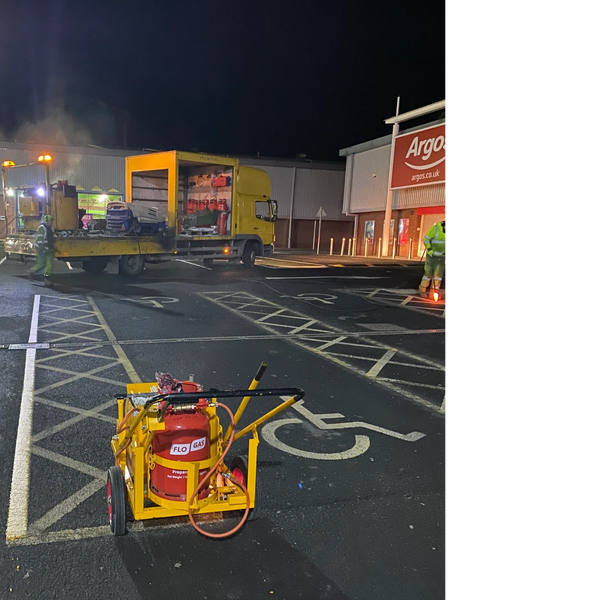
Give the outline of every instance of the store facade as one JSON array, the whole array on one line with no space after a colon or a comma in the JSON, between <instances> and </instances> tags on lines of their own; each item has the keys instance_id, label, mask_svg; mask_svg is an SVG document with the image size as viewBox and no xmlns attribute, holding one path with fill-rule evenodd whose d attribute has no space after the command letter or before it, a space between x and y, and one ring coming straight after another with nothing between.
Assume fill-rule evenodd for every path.
<instances>
[{"instance_id":1,"label":"store facade","mask_svg":"<svg viewBox=\"0 0 600 600\"><path fill-rule=\"evenodd\" d=\"M340 156L346 156L346 169L342 212L346 215L355 217L356 255L398 257L418 260L423 252L422 239L431 226L445 218L445 121L444 118L399 132L394 136L390 135L340 150ZM388 201L391 202L391 216L387 225L390 229L387 237L384 231L385 214ZM383 246L386 242L388 247L386 253Z\"/></svg>"}]
</instances>

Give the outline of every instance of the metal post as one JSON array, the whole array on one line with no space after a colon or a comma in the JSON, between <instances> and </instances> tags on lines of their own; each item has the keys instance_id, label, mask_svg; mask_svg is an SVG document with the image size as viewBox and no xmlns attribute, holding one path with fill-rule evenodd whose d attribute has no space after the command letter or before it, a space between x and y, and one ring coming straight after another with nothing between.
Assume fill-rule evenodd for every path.
<instances>
[{"instance_id":1,"label":"metal post","mask_svg":"<svg viewBox=\"0 0 600 600\"><path fill-rule=\"evenodd\" d=\"M333 236L330 240L330 256L333 255L333 248L334 240Z\"/></svg>"},{"instance_id":2,"label":"metal post","mask_svg":"<svg viewBox=\"0 0 600 600\"><path fill-rule=\"evenodd\" d=\"M292 225L293 221L293 213L294 201L295 187L296 171L296 167L293 168L291 191L290 208L289 226L288 235L288 246L287 244L288 249L291 248Z\"/></svg>"},{"instance_id":3,"label":"metal post","mask_svg":"<svg viewBox=\"0 0 600 600\"><path fill-rule=\"evenodd\" d=\"M384 256L388 256L389 250L389 233L393 202L393 191L391 188L394 159L395 141L399 131L399 124L394 122L393 127L390 154L388 186L386 206L384 219L383 244L383 252ZM399 113L400 96L397 96L396 117Z\"/></svg>"},{"instance_id":4,"label":"metal post","mask_svg":"<svg viewBox=\"0 0 600 600\"><path fill-rule=\"evenodd\" d=\"M340 256L343 256L344 254L344 253L346 238L344 237L343 236L341 249Z\"/></svg>"},{"instance_id":5,"label":"metal post","mask_svg":"<svg viewBox=\"0 0 600 600\"><path fill-rule=\"evenodd\" d=\"M412 238L409 238L408 258L408 260L411 260L412 256Z\"/></svg>"},{"instance_id":6,"label":"metal post","mask_svg":"<svg viewBox=\"0 0 600 600\"><path fill-rule=\"evenodd\" d=\"M50 185L49 166L48 162L44 162L45 172L46 196L46 214L51 214L50 196L51 192ZM55 222L54 226L58 225Z\"/></svg>"},{"instance_id":7,"label":"metal post","mask_svg":"<svg viewBox=\"0 0 600 600\"><path fill-rule=\"evenodd\" d=\"M394 236L392 244L392 259L395 259L396 249L396 239Z\"/></svg>"},{"instance_id":8,"label":"metal post","mask_svg":"<svg viewBox=\"0 0 600 600\"><path fill-rule=\"evenodd\" d=\"M321 215L319 215L319 224L318 231L317 246L316 253L318 256L320 248L321 230Z\"/></svg>"},{"instance_id":9,"label":"metal post","mask_svg":"<svg viewBox=\"0 0 600 600\"><path fill-rule=\"evenodd\" d=\"M315 220L314 222L313 237L312 249L315 250L316 238L316 233L317 221Z\"/></svg>"},{"instance_id":10,"label":"metal post","mask_svg":"<svg viewBox=\"0 0 600 600\"><path fill-rule=\"evenodd\" d=\"M352 246L353 238L348 238L348 248L347 255L350 256L351 254L351 250Z\"/></svg>"},{"instance_id":11,"label":"metal post","mask_svg":"<svg viewBox=\"0 0 600 600\"><path fill-rule=\"evenodd\" d=\"M8 202L7 197L6 178L6 174L5 167L2 167L2 183L3 199L3 203L5 223L5 237L8 236Z\"/></svg>"},{"instance_id":12,"label":"metal post","mask_svg":"<svg viewBox=\"0 0 600 600\"><path fill-rule=\"evenodd\" d=\"M364 255L365 259L367 256L368 240L365 236L364 243L365 247L364 250Z\"/></svg>"},{"instance_id":13,"label":"metal post","mask_svg":"<svg viewBox=\"0 0 600 600\"><path fill-rule=\"evenodd\" d=\"M378 243L378 258L381 258L382 240L382 239L380 236Z\"/></svg>"}]
</instances>

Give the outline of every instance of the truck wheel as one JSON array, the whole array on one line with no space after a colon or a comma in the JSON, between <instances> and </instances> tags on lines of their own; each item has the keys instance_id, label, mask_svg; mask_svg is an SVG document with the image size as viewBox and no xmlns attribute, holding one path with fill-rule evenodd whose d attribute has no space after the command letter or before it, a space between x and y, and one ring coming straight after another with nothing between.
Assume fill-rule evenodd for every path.
<instances>
[{"instance_id":1,"label":"truck wheel","mask_svg":"<svg viewBox=\"0 0 600 600\"><path fill-rule=\"evenodd\" d=\"M252 243L248 243L244 248L242 260L244 267L249 269L253 267L255 263L256 253L256 244Z\"/></svg>"},{"instance_id":2,"label":"truck wheel","mask_svg":"<svg viewBox=\"0 0 600 600\"><path fill-rule=\"evenodd\" d=\"M122 257L119 261L119 275L124 276L137 276L143 271L145 264L145 260L144 256L140 255L128 255Z\"/></svg>"},{"instance_id":3,"label":"truck wheel","mask_svg":"<svg viewBox=\"0 0 600 600\"><path fill-rule=\"evenodd\" d=\"M107 260L94 258L92 260L83 262L82 265L82 269L88 273L100 273L104 271L107 266L108 262Z\"/></svg>"},{"instance_id":4,"label":"truck wheel","mask_svg":"<svg viewBox=\"0 0 600 600\"><path fill-rule=\"evenodd\" d=\"M113 466L108 469L107 480L107 497L108 513L111 532L116 536L120 536L126 534L126 507L127 503L126 496L126 488L124 476L119 466Z\"/></svg>"}]
</instances>

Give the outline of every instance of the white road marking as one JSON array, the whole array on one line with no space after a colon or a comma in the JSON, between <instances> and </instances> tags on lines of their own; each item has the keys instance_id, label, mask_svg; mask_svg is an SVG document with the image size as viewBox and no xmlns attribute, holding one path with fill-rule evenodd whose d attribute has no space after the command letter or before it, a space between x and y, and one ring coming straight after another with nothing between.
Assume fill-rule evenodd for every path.
<instances>
[{"instance_id":1,"label":"white road marking","mask_svg":"<svg viewBox=\"0 0 600 600\"><path fill-rule=\"evenodd\" d=\"M6 255L5 257L0 260L0 265L2 265L7 259Z\"/></svg>"},{"instance_id":2,"label":"white road marking","mask_svg":"<svg viewBox=\"0 0 600 600\"><path fill-rule=\"evenodd\" d=\"M370 446L370 441L368 436L360 435L355 435L355 443L353 447L345 451L336 453L324 453L305 451L290 446L282 442L276 437L275 432L279 427L286 425L302 423L301 419L291 418L289 419L284 419L269 423L263 426L261 433L264 440L272 446L282 451L299 457L320 460L341 460L355 458L359 456L368 450Z\"/></svg>"},{"instance_id":3,"label":"white road marking","mask_svg":"<svg viewBox=\"0 0 600 600\"><path fill-rule=\"evenodd\" d=\"M343 275L335 276L279 276L265 277L265 279L273 280L274 279L385 279L390 277L382 276L345 276Z\"/></svg>"},{"instance_id":4,"label":"white road marking","mask_svg":"<svg viewBox=\"0 0 600 600\"><path fill-rule=\"evenodd\" d=\"M440 408L440 412L445 414L445 396L444 399Z\"/></svg>"},{"instance_id":5,"label":"white road marking","mask_svg":"<svg viewBox=\"0 0 600 600\"><path fill-rule=\"evenodd\" d=\"M379 373L384 367L391 359L395 355L396 351L390 349L384 354L366 374L367 377L376 377Z\"/></svg>"},{"instance_id":6,"label":"white road marking","mask_svg":"<svg viewBox=\"0 0 600 600\"><path fill-rule=\"evenodd\" d=\"M26 351L23 387L16 442L6 531L6 539L9 540L25 537L27 533L30 474L30 462L33 402L35 379L35 364L36 350L32 348ZM29 343L36 343L40 303L40 295L35 295L30 328Z\"/></svg>"},{"instance_id":7,"label":"white road marking","mask_svg":"<svg viewBox=\"0 0 600 600\"><path fill-rule=\"evenodd\" d=\"M65 263L67 266L69 270L73 270L73 268L70 263L69 261L65 261Z\"/></svg>"},{"instance_id":8,"label":"white road marking","mask_svg":"<svg viewBox=\"0 0 600 600\"><path fill-rule=\"evenodd\" d=\"M196 267L201 268L208 270L212 270L212 269L204 265L200 265L200 264L181 259L174 259L178 262L180 262L188 264Z\"/></svg>"}]
</instances>

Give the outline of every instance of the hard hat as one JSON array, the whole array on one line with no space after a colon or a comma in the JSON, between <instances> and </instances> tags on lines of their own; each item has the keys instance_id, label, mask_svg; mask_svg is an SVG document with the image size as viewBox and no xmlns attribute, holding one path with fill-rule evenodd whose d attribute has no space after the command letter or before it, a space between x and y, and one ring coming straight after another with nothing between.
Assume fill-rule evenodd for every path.
<instances>
[{"instance_id":1,"label":"hard hat","mask_svg":"<svg viewBox=\"0 0 600 600\"><path fill-rule=\"evenodd\" d=\"M45 223L47 223L51 222L53 218L52 215L44 215L43 219Z\"/></svg>"}]
</instances>

